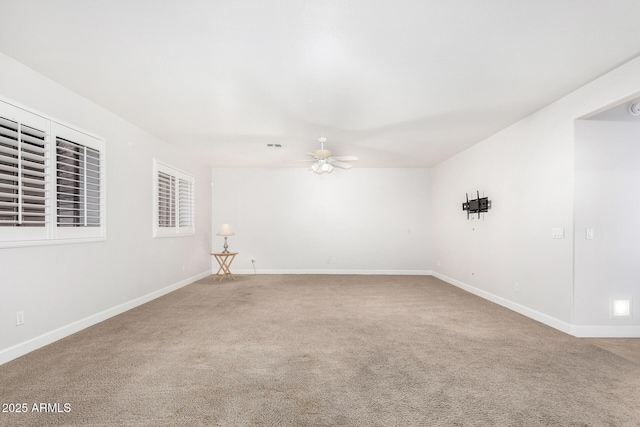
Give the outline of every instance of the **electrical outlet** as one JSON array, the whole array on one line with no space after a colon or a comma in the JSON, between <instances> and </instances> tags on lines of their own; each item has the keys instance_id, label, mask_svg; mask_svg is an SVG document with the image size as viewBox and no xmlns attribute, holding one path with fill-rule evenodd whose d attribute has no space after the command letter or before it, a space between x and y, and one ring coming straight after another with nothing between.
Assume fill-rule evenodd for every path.
<instances>
[{"instance_id":1,"label":"electrical outlet","mask_svg":"<svg viewBox=\"0 0 640 427\"><path fill-rule=\"evenodd\" d=\"M515 282L517 283L514 283L514 289L516 293L520 292L520 287L519 283Z\"/></svg>"},{"instance_id":2,"label":"electrical outlet","mask_svg":"<svg viewBox=\"0 0 640 427\"><path fill-rule=\"evenodd\" d=\"M585 236L587 240L593 240L594 238L594 229L592 228L587 228L585 231Z\"/></svg>"},{"instance_id":3,"label":"electrical outlet","mask_svg":"<svg viewBox=\"0 0 640 427\"><path fill-rule=\"evenodd\" d=\"M24 311L18 311L16 314L16 326L18 326L23 325L25 320Z\"/></svg>"}]
</instances>

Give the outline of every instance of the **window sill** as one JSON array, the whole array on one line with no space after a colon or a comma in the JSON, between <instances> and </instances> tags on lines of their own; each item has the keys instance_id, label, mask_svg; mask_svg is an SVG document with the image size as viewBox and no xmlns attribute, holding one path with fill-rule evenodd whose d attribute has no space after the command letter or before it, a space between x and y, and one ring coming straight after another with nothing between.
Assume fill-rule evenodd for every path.
<instances>
[{"instance_id":1,"label":"window sill","mask_svg":"<svg viewBox=\"0 0 640 427\"><path fill-rule=\"evenodd\" d=\"M88 243L101 242L106 241L106 237L96 237L88 238L78 238L41 240L10 241L6 241L0 242L0 249L4 249L26 247L46 246L57 245L77 244Z\"/></svg>"}]
</instances>

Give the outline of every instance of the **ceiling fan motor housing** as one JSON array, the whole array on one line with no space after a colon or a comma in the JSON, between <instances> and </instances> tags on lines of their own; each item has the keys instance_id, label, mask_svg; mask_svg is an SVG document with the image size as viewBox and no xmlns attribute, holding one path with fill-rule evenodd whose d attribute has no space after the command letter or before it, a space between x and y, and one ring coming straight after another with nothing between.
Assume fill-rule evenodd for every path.
<instances>
[{"instance_id":1,"label":"ceiling fan motor housing","mask_svg":"<svg viewBox=\"0 0 640 427\"><path fill-rule=\"evenodd\" d=\"M319 159L329 159L327 158L331 157L331 151L322 149L318 150L315 150L314 152L314 156Z\"/></svg>"}]
</instances>

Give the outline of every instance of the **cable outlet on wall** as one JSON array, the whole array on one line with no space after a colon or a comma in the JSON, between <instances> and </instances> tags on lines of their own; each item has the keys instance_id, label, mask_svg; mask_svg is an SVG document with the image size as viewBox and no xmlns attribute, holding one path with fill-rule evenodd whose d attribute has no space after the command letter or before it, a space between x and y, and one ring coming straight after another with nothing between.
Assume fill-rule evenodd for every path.
<instances>
[{"instance_id":1,"label":"cable outlet on wall","mask_svg":"<svg viewBox=\"0 0 640 427\"><path fill-rule=\"evenodd\" d=\"M257 261L253 258L251 258L251 262L254 263Z\"/></svg>"},{"instance_id":2,"label":"cable outlet on wall","mask_svg":"<svg viewBox=\"0 0 640 427\"><path fill-rule=\"evenodd\" d=\"M25 318L24 311L18 311L16 314L16 326L19 326L24 324Z\"/></svg>"}]
</instances>

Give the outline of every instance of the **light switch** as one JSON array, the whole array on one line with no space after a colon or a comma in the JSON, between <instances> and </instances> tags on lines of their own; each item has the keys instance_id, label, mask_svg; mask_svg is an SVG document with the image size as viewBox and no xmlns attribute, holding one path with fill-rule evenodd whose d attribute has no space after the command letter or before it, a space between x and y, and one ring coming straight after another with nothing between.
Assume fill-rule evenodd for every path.
<instances>
[{"instance_id":1,"label":"light switch","mask_svg":"<svg viewBox=\"0 0 640 427\"><path fill-rule=\"evenodd\" d=\"M553 228L552 231L552 237L555 239L564 239L564 228Z\"/></svg>"},{"instance_id":2,"label":"light switch","mask_svg":"<svg viewBox=\"0 0 640 427\"><path fill-rule=\"evenodd\" d=\"M592 228L587 228L585 234L585 236L587 240L591 240L594 239L594 229Z\"/></svg>"}]
</instances>

